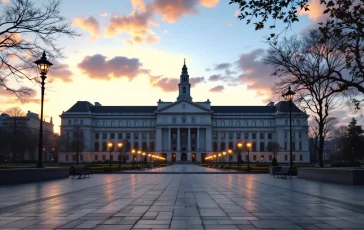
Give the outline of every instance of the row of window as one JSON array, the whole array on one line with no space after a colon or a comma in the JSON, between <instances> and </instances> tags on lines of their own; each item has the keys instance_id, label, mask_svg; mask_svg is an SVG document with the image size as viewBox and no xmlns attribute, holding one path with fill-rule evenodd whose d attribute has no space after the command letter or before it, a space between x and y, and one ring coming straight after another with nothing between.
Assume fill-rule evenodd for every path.
<instances>
[{"instance_id":1,"label":"row of window","mask_svg":"<svg viewBox=\"0 0 364 230\"><path fill-rule=\"evenodd\" d=\"M118 151L123 150L121 151L131 152L132 149L151 152L149 151L155 151L155 146L154 142L151 142L148 149L148 146L146 142L143 142L141 146L140 147L138 142L134 142L133 147L130 142L125 143L125 146L124 144L120 150L116 143L114 143L111 148L108 145L109 142L103 142L102 141L101 146L99 142L94 142L94 151L96 152L100 152L100 151L104 152L109 151Z\"/></svg>"},{"instance_id":2,"label":"row of window","mask_svg":"<svg viewBox=\"0 0 364 230\"><path fill-rule=\"evenodd\" d=\"M226 137L226 135L228 135L228 139L233 139L234 133L232 132L227 133L223 132L220 132L220 139L225 139ZM262 132L260 132L259 135L260 139L264 139L266 134L266 133ZM236 135L236 139L243 139L241 138L241 134L240 132L236 132L235 135ZM272 139L273 138L273 134L271 133L267 133L267 136L268 139ZM219 133L215 132L213 134L213 139L218 139L218 134ZM244 133L244 139L249 139L249 133ZM256 139L257 137L257 133L252 133L252 139Z\"/></svg>"},{"instance_id":3,"label":"row of window","mask_svg":"<svg viewBox=\"0 0 364 230\"><path fill-rule=\"evenodd\" d=\"M103 127L125 127L123 126L129 127L133 126L134 127L138 127L142 126L144 127L148 126L148 122L146 121L94 121L94 125L96 126ZM71 120L72 119L68 120L68 125L84 125L83 120L79 120L77 119ZM151 121L150 126L154 127L155 126L155 122L153 121Z\"/></svg>"},{"instance_id":4,"label":"row of window","mask_svg":"<svg viewBox=\"0 0 364 230\"><path fill-rule=\"evenodd\" d=\"M284 138L288 138L289 137L289 133L290 132L286 131L284 133ZM296 132L292 132L292 138L296 138ZM298 138L302 138L302 132L298 132Z\"/></svg>"},{"instance_id":5,"label":"row of window","mask_svg":"<svg viewBox=\"0 0 364 230\"><path fill-rule=\"evenodd\" d=\"M131 139L132 136L132 134L134 139L139 139L140 134L142 139L147 139L147 132L140 133L136 132L132 133L115 133L111 132L113 133L94 133L94 138L97 139L116 139L117 136L117 139ZM150 139L155 139L155 134L154 132L150 132L149 135Z\"/></svg>"},{"instance_id":6,"label":"row of window","mask_svg":"<svg viewBox=\"0 0 364 230\"><path fill-rule=\"evenodd\" d=\"M298 118L297 120L292 119L291 122L292 120L292 125L296 125L294 124L299 125L301 124L301 122ZM289 121L287 118L285 121L285 125L289 125Z\"/></svg>"},{"instance_id":7,"label":"row of window","mask_svg":"<svg viewBox=\"0 0 364 230\"><path fill-rule=\"evenodd\" d=\"M220 145L220 149L218 149L218 144L219 143L215 142L213 144L213 151L215 152L227 150L227 149L236 150L238 149L237 146L234 146L233 142L229 142L227 147L225 142L221 142ZM260 142L259 145L260 148L259 151L263 152L268 151L270 152L275 150L276 146L275 146L270 142L266 145L265 146L265 142ZM296 148L296 142L293 142L292 145L292 151L302 151L302 141L298 142L298 148ZM253 152L254 152L258 151L257 148L257 143L253 141L250 149L249 150ZM284 150L287 151L289 150L287 142L284 142ZM242 151L247 151L247 148L244 144Z\"/></svg>"}]
</instances>

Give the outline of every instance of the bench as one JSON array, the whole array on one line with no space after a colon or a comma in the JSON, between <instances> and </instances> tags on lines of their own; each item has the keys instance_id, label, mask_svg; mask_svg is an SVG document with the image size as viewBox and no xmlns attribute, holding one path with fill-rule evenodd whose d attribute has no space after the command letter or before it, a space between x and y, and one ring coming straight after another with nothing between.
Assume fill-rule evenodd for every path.
<instances>
[{"instance_id":1,"label":"bench","mask_svg":"<svg viewBox=\"0 0 364 230\"><path fill-rule=\"evenodd\" d=\"M74 177L72 177L73 180L76 175L80 176L77 178L80 179L83 174L84 178L87 176L93 175L91 174L93 173L89 171L84 168L84 166L71 166L70 169L70 175Z\"/></svg>"},{"instance_id":2,"label":"bench","mask_svg":"<svg viewBox=\"0 0 364 230\"><path fill-rule=\"evenodd\" d=\"M291 168L292 167L282 167L280 171L279 172L275 172L273 173L273 177L278 176L276 177L285 178L286 180L286 176L290 176L291 180L292 178L290 174Z\"/></svg>"}]
</instances>

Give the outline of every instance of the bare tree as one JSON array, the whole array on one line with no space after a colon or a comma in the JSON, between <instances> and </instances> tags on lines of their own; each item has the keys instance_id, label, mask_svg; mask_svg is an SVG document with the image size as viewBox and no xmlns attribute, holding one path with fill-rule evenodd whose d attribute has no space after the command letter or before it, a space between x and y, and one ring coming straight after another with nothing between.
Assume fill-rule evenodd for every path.
<instances>
[{"instance_id":1,"label":"bare tree","mask_svg":"<svg viewBox=\"0 0 364 230\"><path fill-rule=\"evenodd\" d=\"M12 0L9 2L1 5L0 41L0 47L1 51L0 58L0 86L3 86L5 89L14 93L21 99L32 94L33 90L23 85L26 80L38 82L38 77L30 77L32 68L34 70L34 59L41 56L41 52L46 51L48 56L52 58L62 58L62 51L57 45L57 40L60 36L65 35L72 37L77 35L75 31L71 29L70 23L66 19L60 15L60 0L49 0L48 3L39 8L36 4L30 0ZM18 86L11 86L9 81L17 82Z\"/></svg>"},{"instance_id":2,"label":"bare tree","mask_svg":"<svg viewBox=\"0 0 364 230\"><path fill-rule=\"evenodd\" d=\"M309 111L314 121L317 125L318 147L320 166L323 167L323 153L326 126L330 125L330 120L329 113L339 104L338 95L341 91L340 84L338 84L328 76L340 74L345 68L345 56L334 48L341 42L333 38L326 41L326 43L320 43L322 36L317 30L312 30L300 40L296 36L289 39L284 39L278 43L271 42L267 57L265 57L264 62L270 64L274 67L274 71L273 75L277 76L281 79L277 84L274 89L277 94L281 94L287 90L290 85L297 94L295 101L301 108Z\"/></svg>"}]
</instances>

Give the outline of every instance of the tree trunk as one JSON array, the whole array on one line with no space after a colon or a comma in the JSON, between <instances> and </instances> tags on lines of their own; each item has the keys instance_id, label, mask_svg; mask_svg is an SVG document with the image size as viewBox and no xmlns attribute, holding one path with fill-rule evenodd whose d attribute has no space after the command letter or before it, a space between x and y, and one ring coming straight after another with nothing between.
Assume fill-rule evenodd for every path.
<instances>
[{"instance_id":1,"label":"tree trunk","mask_svg":"<svg viewBox=\"0 0 364 230\"><path fill-rule=\"evenodd\" d=\"M324 130L323 131L324 126L323 121L320 121L319 128L319 161L320 167L324 167L323 158L324 146L324 142L325 140L323 132Z\"/></svg>"}]
</instances>

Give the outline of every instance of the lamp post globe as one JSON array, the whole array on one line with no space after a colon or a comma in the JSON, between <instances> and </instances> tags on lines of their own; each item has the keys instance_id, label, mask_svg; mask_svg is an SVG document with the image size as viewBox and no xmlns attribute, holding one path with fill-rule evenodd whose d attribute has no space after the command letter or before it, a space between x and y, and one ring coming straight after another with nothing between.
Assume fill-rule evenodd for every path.
<instances>
[{"instance_id":1,"label":"lamp post globe","mask_svg":"<svg viewBox=\"0 0 364 230\"><path fill-rule=\"evenodd\" d=\"M242 141L241 143L240 141L238 144L237 142L237 146L239 151L238 154L239 152L238 157L238 168L240 168L241 156L241 152L243 145Z\"/></svg>"},{"instance_id":2,"label":"lamp post globe","mask_svg":"<svg viewBox=\"0 0 364 230\"><path fill-rule=\"evenodd\" d=\"M108 145L109 151L109 165L111 168L111 156L113 145L113 144L114 143L110 142L106 145Z\"/></svg>"},{"instance_id":3,"label":"lamp post globe","mask_svg":"<svg viewBox=\"0 0 364 230\"><path fill-rule=\"evenodd\" d=\"M118 143L119 157L119 171L121 171L121 155L123 143L121 142Z\"/></svg>"},{"instance_id":4,"label":"lamp post globe","mask_svg":"<svg viewBox=\"0 0 364 230\"><path fill-rule=\"evenodd\" d=\"M247 166L248 172L250 172L250 158L249 154L250 148L252 144L249 142L246 143L248 155L248 168Z\"/></svg>"},{"instance_id":5,"label":"lamp post globe","mask_svg":"<svg viewBox=\"0 0 364 230\"><path fill-rule=\"evenodd\" d=\"M39 131L38 148L38 161L37 166L38 168L42 168L44 167L43 162L43 150L42 152L43 146L43 113L44 99L45 83L46 75L49 69L49 67L53 65L52 63L47 60L46 55L44 50L42 56L39 60L38 60L34 62L36 64L40 74L41 80L41 104L40 125Z\"/></svg>"},{"instance_id":6,"label":"lamp post globe","mask_svg":"<svg viewBox=\"0 0 364 230\"><path fill-rule=\"evenodd\" d=\"M288 91L282 95L289 104L289 115L290 133L290 167L294 166L293 165L292 154L292 101L295 94L296 93L292 91L290 86L289 85Z\"/></svg>"}]
</instances>

